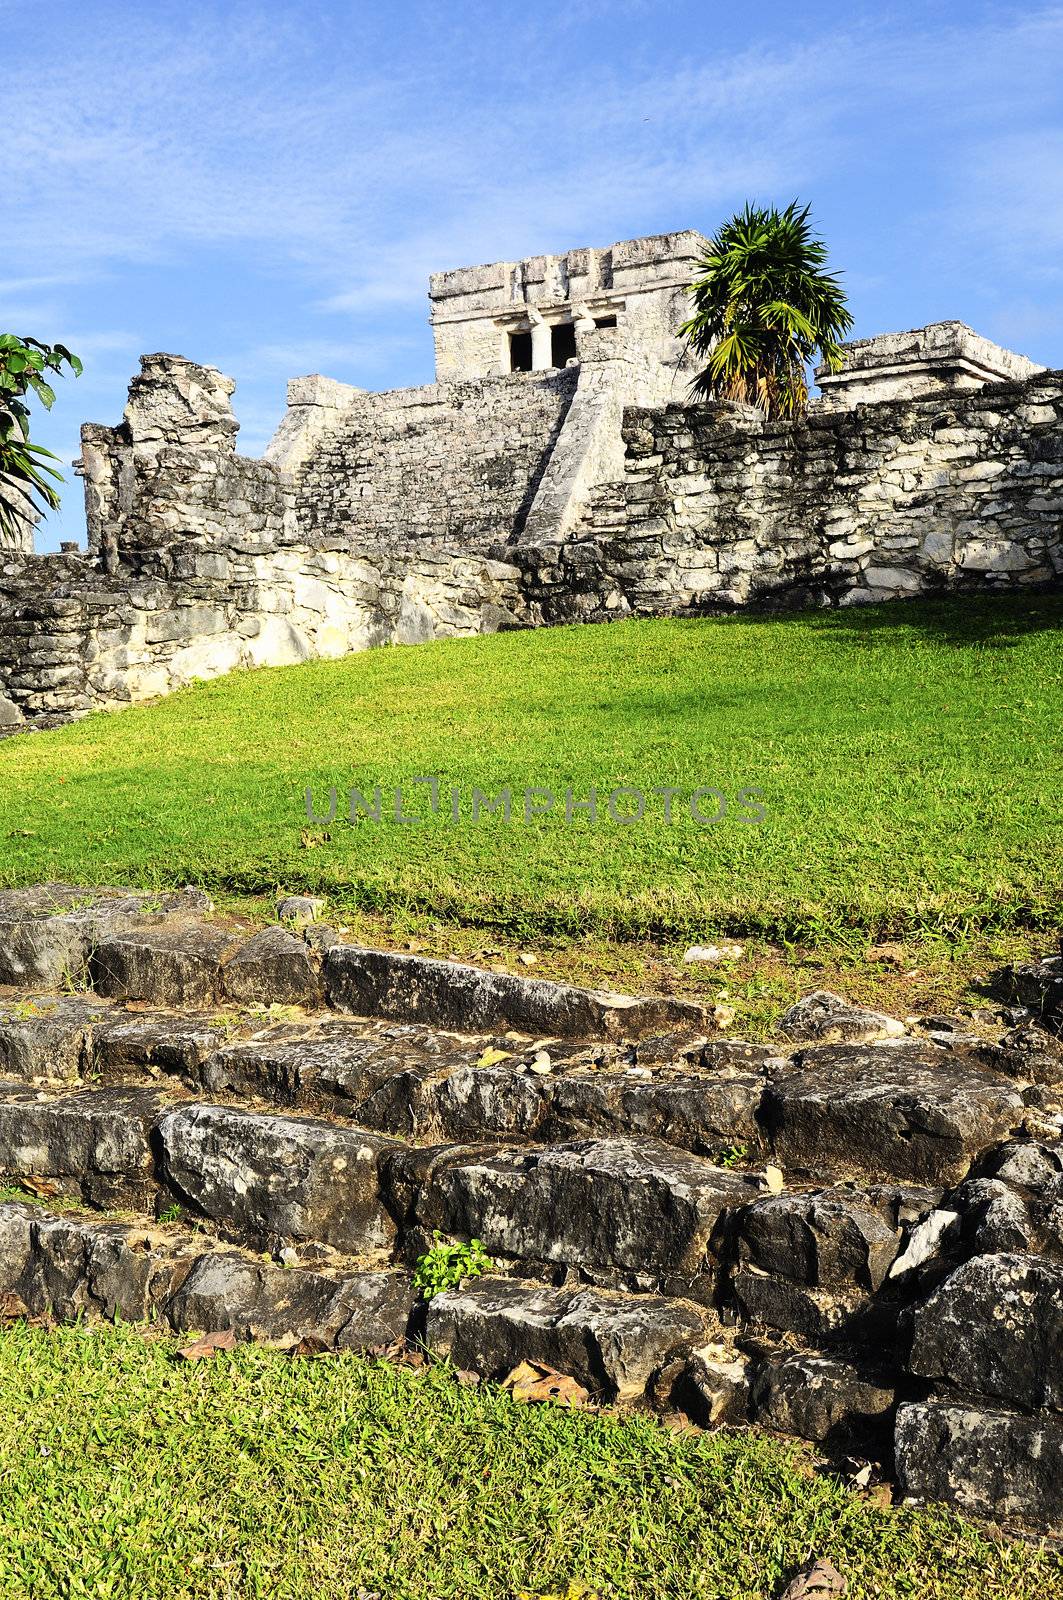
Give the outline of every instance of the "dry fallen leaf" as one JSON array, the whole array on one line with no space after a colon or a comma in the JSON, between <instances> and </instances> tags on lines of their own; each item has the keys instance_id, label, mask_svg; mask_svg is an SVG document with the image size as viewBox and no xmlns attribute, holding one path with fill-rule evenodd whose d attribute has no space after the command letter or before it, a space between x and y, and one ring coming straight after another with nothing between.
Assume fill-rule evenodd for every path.
<instances>
[{"instance_id":1,"label":"dry fallen leaf","mask_svg":"<svg viewBox=\"0 0 1063 1600\"><path fill-rule=\"evenodd\" d=\"M234 1349L236 1344L236 1335L231 1329L219 1332L207 1334L177 1352L180 1359L192 1361L210 1358L220 1351L228 1351Z\"/></svg>"},{"instance_id":2,"label":"dry fallen leaf","mask_svg":"<svg viewBox=\"0 0 1063 1600\"><path fill-rule=\"evenodd\" d=\"M845 1578L825 1558L814 1562L793 1580L779 1600L833 1600L846 1594L848 1585Z\"/></svg>"},{"instance_id":3,"label":"dry fallen leaf","mask_svg":"<svg viewBox=\"0 0 1063 1600\"><path fill-rule=\"evenodd\" d=\"M310 1334L302 1337L288 1348L288 1354L294 1358L314 1358L333 1353L325 1341L315 1335Z\"/></svg>"},{"instance_id":4,"label":"dry fallen leaf","mask_svg":"<svg viewBox=\"0 0 1063 1600\"><path fill-rule=\"evenodd\" d=\"M480 1067L488 1067L510 1058L510 1052L504 1051L494 1047L487 1047L478 1059L476 1065Z\"/></svg>"},{"instance_id":5,"label":"dry fallen leaf","mask_svg":"<svg viewBox=\"0 0 1063 1600\"><path fill-rule=\"evenodd\" d=\"M0 1296L0 1321L23 1320L29 1316L29 1309L23 1300L13 1291L4 1291Z\"/></svg>"},{"instance_id":6,"label":"dry fallen leaf","mask_svg":"<svg viewBox=\"0 0 1063 1600\"><path fill-rule=\"evenodd\" d=\"M783 1193L785 1186L784 1174L778 1166L769 1164L765 1167L764 1176L765 1187L770 1195L777 1195Z\"/></svg>"},{"instance_id":7,"label":"dry fallen leaf","mask_svg":"<svg viewBox=\"0 0 1063 1600\"><path fill-rule=\"evenodd\" d=\"M527 1070L534 1074L539 1075L549 1074L552 1070L552 1061L549 1053L541 1050L528 1064Z\"/></svg>"},{"instance_id":8,"label":"dry fallen leaf","mask_svg":"<svg viewBox=\"0 0 1063 1600\"><path fill-rule=\"evenodd\" d=\"M22 1176L18 1181L20 1187L42 1199L54 1198L60 1194L60 1188L57 1184L47 1179L33 1176Z\"/></svg>"},{"instance_id":9,"label":"dry fallen leaf","mask_svg":"<svg viewBox=\"0 0 1063 1600\"><path fill-rule=\"evenodd\" d=\"M551 1401L566 1407L580 1408L586 1405L589 1398L588 1391L573 1378L553 1371L549 1368L528 1362L521 1362L508 1374L501 1387L508 1391L517 1402L530 1403Z\"/></svg>"},{"instance_id":10,"label":"dry fallen leaf","mask_svg":"<svg viewBox=\"0 0 1063 1600\"><path fill-rule=\"evenodd\" d=\"M519 955L520 962L525 965L530 966L537 964L537 956L531 952L521 952Z\"/></svg>"}]
</instances>

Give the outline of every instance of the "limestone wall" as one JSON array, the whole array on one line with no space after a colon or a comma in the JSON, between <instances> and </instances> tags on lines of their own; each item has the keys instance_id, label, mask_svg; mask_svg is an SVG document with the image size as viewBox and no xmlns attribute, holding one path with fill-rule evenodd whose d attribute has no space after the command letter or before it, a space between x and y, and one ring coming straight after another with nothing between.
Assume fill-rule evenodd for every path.
<instances>
[{"instance_id":1,"label":"limestone wall","mask_svg":"<svg viewBox=\"0 0 1063 1600\"><path fill-rule=\"evenodd\" d=\"M741 407L659 404L676 374L630 349L614 329L579 335L580 364L560 371L371 397L322 379L299 381L288 418L264 461L237 456L228 378L179 358L147 357L121 425L85 428L83 457L90 536L88 555L0 554L0 730L65 718L142 699L240 667L338 655L374 645L628 614L698 613L747 605L842 605L924 593L1047 587L1063 581L1063 373L1043 372L1021 382L842 411L820 410L800 424L771 424Z\"/></svg>"},{"instance_id":2,"label":"limestone wall","mask_svg":"<svg viewBox=\"0 0 1063 1600\"><path fill-rule=\"evenodd\" d=\"M342 408L334 408L321 427L313 452L296 470L295 516L302 536L311 543L320 537L398 546L453 540L462 542L503 541L521 530L566 415L577 382L577 371L568 369L368 394L352 391Z\"/></svg>"},{"instance_id":3,"label":"limestone wall","mask_svg":"<svg viewBox=\"0 0 1063 1600\"><path fill-rule=\"evenodd\" d=\"M523 589L536 620L728 608L745 604L849 604L957 590L1052 586L1063 581L1063 372L1046 372L1026 381L951 395L811 415L804 423L767 425L756 413L730 405L627 410L624 430L627 452L623 479L596 491L576 537L559 549L522 551Z\"/></svg>"}]
</instances>

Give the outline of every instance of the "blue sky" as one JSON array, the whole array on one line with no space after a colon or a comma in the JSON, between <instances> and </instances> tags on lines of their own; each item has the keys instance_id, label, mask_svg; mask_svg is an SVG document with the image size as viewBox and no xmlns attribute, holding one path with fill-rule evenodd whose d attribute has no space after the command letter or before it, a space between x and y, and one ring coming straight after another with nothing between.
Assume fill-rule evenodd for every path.
<instances>
[{"instance_id":1,"label":"blue sky","mask_svg":"<svg viewBox=\"0 0 1063 1600\"><path fill-rule=\"evenodd\" d=\"M87 363L36 434L67 461L77 453L80 421L118 422L140 353L167 349L222 368L236 379L241 451L258 455L281 416L287 378L316 370L373 389L432 378L425 280L432 270L693 226L708 232L745 201L807 200L845 278L859 336L953 317L1050 365L1063 366L1063 5L762 3L742 6L652 0L355 4L334 0L0 2L7 108L4 161L6 251L0 269L0 328L68 343ZM64 511L39 531L40 549L83 533L80 483L69 473Z\"/></svg>"}]
</instances>

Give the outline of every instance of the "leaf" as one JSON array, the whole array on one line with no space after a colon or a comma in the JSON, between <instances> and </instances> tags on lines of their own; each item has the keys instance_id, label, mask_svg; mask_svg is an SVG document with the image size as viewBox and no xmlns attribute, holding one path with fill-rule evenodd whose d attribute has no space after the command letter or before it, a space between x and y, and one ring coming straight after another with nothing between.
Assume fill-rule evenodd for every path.
<instances>
[{"instance_id":1,"label":"leaf","mask_svg":"<svg viewBox=\"0 0 1063 1600\"><path fill-rule=\"evenodd\" d=\"M47 409L51 409L56 397L54 389L43 379L35 375L30 375L28 379L29 384Z\"/></svg>"},{"instance_id":2,"label":"leaf","mask_svg":"<svg viewBox=\"0 0 1063 1600\"><path fill-rule=\"evenodd\" d=\"M494 1047L486 1047L475 1064L479 1067L488 1067L510 1058L511 1053Z\"/></svg>"},{"instance_id":3,"label":"leaf","mask_svg":"<svg viewBox=\"0 0 1063 1600\"><path fill-rule=\"evenodd\" d=\"M814 1562L795 1578L783 1593L779 1600L833 1600L846 1594L848 1586L846 1579L842 1577L828 1560L822 1559Z\"/></svg>"},{"instance_id":4,"label":"leaf","mask_svg":"<svg viewBox=\"0 0 1063 1600\"><path fill-rule=\"evenodd\" d=\"M211 1358L220 1351L230 1351L236 1347L236 1335L231 1329L207 1334L177 1352L179 1358L186 1361L194 1361Z\"/></svg>"},{"instance_id":5,"label":"leaf","mask_svg":"<svg viewBox=\"0 0 1063 1600\"><path fill-rule=\"evenodd\" d=\"M0 1322L23 1320L29 1317L29 1309L23 1300L13 1291L4 1291L0 1296Z\"/></svg>"},{"instance_id":6,"label":"leaf","mask_svg":"<svg viewBox=\"0 0 1063 1600\"><path fill-rule=\"evenodd\" d=\"M528 1362L520 1362L508 1375L501 1385L518 1403L531 1403L552 1402L568 1408L583 1408L589 1401L589 1392L573 1378L556 1372L549 1368Z\"/></svg>"},{"instance_id":7,"label":"leaf","mask_svg":"<svg viewBox=\"0 0 1063 1600\"><path fill-rule=\"evenodd\" d=\"M27 1176L19 1179L19 1183L22 1188L42 1199L54 1198L60 1194L59 1185L52 1181L41 1177Z\"/></svg>"},{"instance_id":8,"label":"leaf","mask_svg":"<svg viewBox=\"0 0 1063 1600\"><path fill-rule=\"evenodd\" d=\"M764 1180L767 1192L772 1195L778 1195L784 1192L785 1186L784 1174L778 1166L770 1164L765 1167Z\"/></svg>"}]
</instances>

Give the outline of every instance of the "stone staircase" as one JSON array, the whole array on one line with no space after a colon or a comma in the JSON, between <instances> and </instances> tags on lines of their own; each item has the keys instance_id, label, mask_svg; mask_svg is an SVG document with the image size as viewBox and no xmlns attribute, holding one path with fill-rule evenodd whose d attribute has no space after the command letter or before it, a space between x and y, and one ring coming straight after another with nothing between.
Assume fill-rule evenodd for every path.
<instances>
[{"instance_id":1,"label":"stone staircase","mask_svg":"<svg viewBox=\"0 0 1063 1600\"><path fill-rule=\"evenodd\" d=\"M890 1019L818 993L792 1009L771 1045L713 1036L699 1007L673 1000L633 999L354 946L318 923L254 931L216 917L197 892L160 896L49 885L0 894L0 1184L0 1292L7 1315L101 1316L332 1349L374 1349L408 1339L490 1379L526 1360L571 1377L602 1399L682 1411L699 1424L752 1422L895 1466L902 1493L1029 1526L1063 1527L1063 1047L1055 1033L1063 1006L1063 963L1052 958L1015 974L1023 1005L957 1018ZM421 1304L410 1271L438 1233L450 1241L482 1240L495 1270Z\"/></svg>"}]
</instances>

